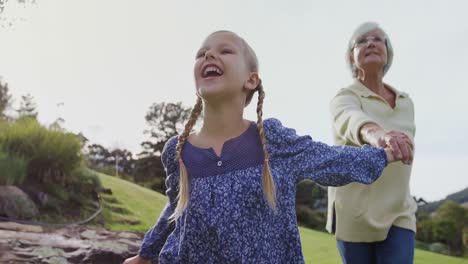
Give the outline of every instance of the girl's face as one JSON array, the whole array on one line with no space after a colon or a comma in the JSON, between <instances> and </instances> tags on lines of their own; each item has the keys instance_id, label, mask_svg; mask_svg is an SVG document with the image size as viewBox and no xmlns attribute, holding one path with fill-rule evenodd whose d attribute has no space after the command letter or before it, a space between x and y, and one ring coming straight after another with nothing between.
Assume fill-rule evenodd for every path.
<instances>
[{"instance_id":1,"label":"girl's face","mask_svg":"<svg viewBox=\"0 0 468 264\"><path fill-rule=\"evenodd\" d=\"M194 72L197 94L205 100L219 99L226 98L230 99L233 97L246 96L248 91L256 88L251 85L252 74L257 74L250 71L244 44L240 38L234 34L229 32L218 32L211 35L206 39L196 55L196 61L194 67Z\"/></svg>"}]
</instances>

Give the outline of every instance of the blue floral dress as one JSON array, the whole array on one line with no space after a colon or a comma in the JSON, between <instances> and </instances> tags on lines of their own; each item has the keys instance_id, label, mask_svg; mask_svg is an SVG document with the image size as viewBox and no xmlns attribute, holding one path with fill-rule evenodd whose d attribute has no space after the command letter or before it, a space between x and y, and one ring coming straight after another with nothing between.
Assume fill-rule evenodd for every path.
<instances>
[{"instance_id":1,"label":"blue floral dress","mask_svg":"<svg viewBox=\"0 0 468 264\"><path fill-rule=\"evenodd\" d=\"M190 194L189 205L182 215L175 223L168 220L177 204L179 169L175 149L177 138L172 138L167 142L162 155L162 161L167 173L166 181L168 202L155 226L146 233L139 255L145 258L153 258L159 256L159 263L286 263L304 263L295 210L295 199L296 185L306 178L325 186L340 186L353 182L368 184L373 182L379 177L387 163L385 150L366 145L360 148L345 146L330 146L313 140L308 136L298 136L293 129L286 128L276 119L266 119L264 123L264 127L271 171L276 186L277 200L277 208L276 212L269 208L263 194L261 177L264 157L255 122L241 135L225 142L220 156L216 155L213 149L203 149L186 143L182 152L182 157L190 178Z\"/></svg>"}]
</instances>

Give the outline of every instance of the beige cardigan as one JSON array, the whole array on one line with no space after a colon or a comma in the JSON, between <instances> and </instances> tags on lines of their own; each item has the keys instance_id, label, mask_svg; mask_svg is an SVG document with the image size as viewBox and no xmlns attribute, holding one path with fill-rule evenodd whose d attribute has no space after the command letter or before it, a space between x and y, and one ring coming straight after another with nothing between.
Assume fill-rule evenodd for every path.
<instances>
[{"instance_id":1,"label":"beige cardigan","mask_svg":"<svg viewBox=\"0 0 468 264\"><path fill-rule=\"evenodd\" d=\"M400 162L395 162L389 164L384 170L382 175L377 181L370 185L366 185L358 183L353 183L340 187L328 187L328 208L327 231L332 232L333 221L335 220L335 235L337 239L350 242L372 242L385 240L389 229L392 225L416 231L416 221L415 214L417 206L411 195L409 186L411 167ZM353 84L346 88L340 90L331 102L331 110L333 121L335 143L339 145L362 146L358 133L363 124L373 121L386 131L394 130L406 133L414 143L415 128L413 103L409 96L385 84L390 89L396 93L396 104L393 110L384 99L373 92L356 79ZM335 219L332 218L335 210Z\"/></svg>"}]
</instances>

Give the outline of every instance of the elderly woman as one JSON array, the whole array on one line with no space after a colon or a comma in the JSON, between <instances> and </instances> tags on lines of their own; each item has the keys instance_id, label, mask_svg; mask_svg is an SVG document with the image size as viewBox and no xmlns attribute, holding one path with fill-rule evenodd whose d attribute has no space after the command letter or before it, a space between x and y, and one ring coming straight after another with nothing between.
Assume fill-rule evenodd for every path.
<instances>
[{"instance_id":1,"label":"elderly woman","mask_svg":"<svg viewBox=\"0 0 468 264\"><path fill-rule=\"evenodd\" d=\"M388 263L404 264L413 262L416 223L415 214L417 206L410 193L409 183L413 156L413 140L415 131L413 102L408 95L383 82L383 78L392 64L393 52L391 42L387 35L376 23L368 22L359 26L353 34L348 46L347 58L354 80L351 85L340 90L330 103L336 144L358 146L366 144L378 147L390 146L397 157L402 158L403 162L396 162L388 165L379 180L371 185L352 183L343 187L329 188L327 230L335 233L337 243L343 262L347 264Z\"/></svg>"}]
</instances>

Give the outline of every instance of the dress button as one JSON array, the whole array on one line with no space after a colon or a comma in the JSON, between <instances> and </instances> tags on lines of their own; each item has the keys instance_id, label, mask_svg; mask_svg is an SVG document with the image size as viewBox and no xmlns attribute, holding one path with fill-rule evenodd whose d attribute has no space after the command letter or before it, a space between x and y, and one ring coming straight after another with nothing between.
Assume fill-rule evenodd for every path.
<instances>
[{"instance_id":1,"label":"dress button","mask_svg":"<svg viewBox=\"0 0 468 264\"><path fill-rule=\"evenodd\" d=\"M222 166L222 161L221 160L217 162L218 167L219 166Z\"/></svg>"}]
</instances>

